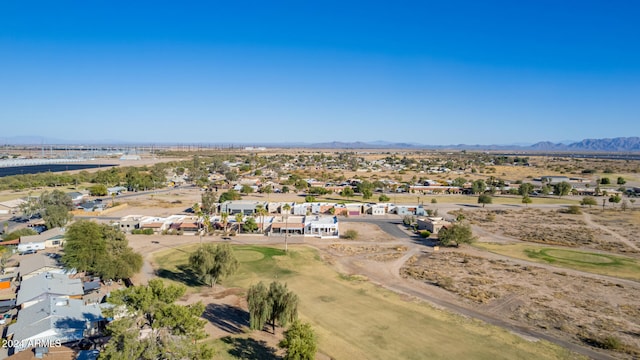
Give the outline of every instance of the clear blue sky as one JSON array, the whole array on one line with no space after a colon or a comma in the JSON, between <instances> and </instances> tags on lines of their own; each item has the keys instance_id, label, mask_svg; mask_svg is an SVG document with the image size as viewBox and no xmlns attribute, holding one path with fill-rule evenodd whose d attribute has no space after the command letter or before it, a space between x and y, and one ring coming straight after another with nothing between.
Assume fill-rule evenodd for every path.
<instances>
[{"instance_id":1,"label":"clear blue sky","mask_svg":"<svg viewBox=\"0 0 640 360\"><path fill-rule=\"evenodd\" d=\"M37 1L0 1L0 140L16 136L35 136L71 140L109 140L182 143L231 143L358 141L380 140L429 144L505 144L640 135L640 2L628 1L316 1Z\"/></svg>"}]
</instances>

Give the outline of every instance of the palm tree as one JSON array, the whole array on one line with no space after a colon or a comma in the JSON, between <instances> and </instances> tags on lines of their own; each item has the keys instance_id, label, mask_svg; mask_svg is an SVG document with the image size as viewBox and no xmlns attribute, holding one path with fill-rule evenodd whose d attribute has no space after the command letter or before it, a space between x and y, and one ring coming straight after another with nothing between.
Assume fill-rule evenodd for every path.
<instances>
[{"instance_id":1,"label":"palm tree","mask_svg":"<svg viewBox=\"0 0 640 360\"><path fill-rule=\"evenodd\" d=\"M235 219L238 227L238 235L241 231L241 227L240 225L242 222L244 217L242 213L238 213L235 215Z\"/></svg>"},{"instance_id":2,"label":"palm tree","mask_svg":"<svg viewBox=\"0 0 640 360\"><path fill-rule=\"evenodd\" d=\"M227 227L229 214L226 212L222 212L221 214L221 218L224 229L224 234L227 235Z\"/></svg>"},{"instance_id":3,"label":"palm tree","mask_svg":"<svg viewBox=\"0 0 640 360\"><path fill-rule=\"evenodd\" d=\"M256 212L260 217L261 215L261 229L264 234L264 218L267 213L267 211L264 206L265 205L259 204L256 207Z\"/></svg>"},{"instance_id":4,"label":"palm tree","mask_svg":"<svg viewBox=\"0 0 640 360\"><path fill-rule=\"evenodd\" d=\"M291 207L287 202L282 208L284 214L285 220L285 252L288 252L287 235L288 237L288 217Z\"/></svg>"}]
</instances>

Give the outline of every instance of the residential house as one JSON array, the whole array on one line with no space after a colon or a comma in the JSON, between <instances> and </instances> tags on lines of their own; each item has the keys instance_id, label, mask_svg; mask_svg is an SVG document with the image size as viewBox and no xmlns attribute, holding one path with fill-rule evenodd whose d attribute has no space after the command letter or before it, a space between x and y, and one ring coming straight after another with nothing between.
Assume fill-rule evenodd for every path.
<instances>
[{"instance_id":1,"label":"residential house","mask_svg":"<svg viewBox=\"0 0 640 360\"><path fill-rule=\"evenodd\" d=\"M426 230L433 234L437 234L443 227L451 226L451 223L445 220L441 217L429 217L425 218L418 218L417 221L418 230Z\"/></svg>"},{"instance_id":2,"label":"residential house","mask_svg":"<svg viewBox=\"0 0 640 360\"><path fill-rule=\"evenodd\" d=\"M372 215L378 216L383 215L385 215L387 211L387 206L383 204L371 204L367 206L366 213Z\"/></svg>"},{"instance_id":3,"label":"residential house","mask_svg":"<svg viewBox=\"0 0 640 360\"><path fill-rule=\"evenodd\" d=\"M231 215L236 215L234 214L240 213L244 215L251 215L255 213L257 205L267 205L263 202L248 200L236 200L234 201L227 201L221 204L220 209L221 212L225 212Z\"/></svg>"},{"instance_id":4,"label":"residential house","mask_svg":"<svg viewBox=\"0 0 640 360\"><path fill-rule=\"evenodd\" d=\"M348 216L358 216L362 214L363 210L363 204L359 203L352 203L350 204L345 204L347 211Z\"/></svg>"},{"instance_id":5,"label":"residential house","mask_svg":"<svg viewBox=\"0 0 640 360\"><path fill-rule=\"evenodd\" d=\"M20 206L27 202L23 199L13 199L15 200L11 200L0 202L0 214L14 214L19 212L20 210Z\"/></svg>"},{"instance_id":6,"label":"residential house","mask_svg":"<svg viewBox=\"0 0 640 360\"><path fill-rule=\"evenodd\" d=\"M568 177L566 176L543 176L539 179L542 183L546 183L550 185L554 185L563 182L568 182L570 181Z\"/></svg>"},{"instance_id":7,"label":"residential house","mask_svg":"<svg viewBox=\"0 0 640 360\"><path fill-rule=\"evenodd\" d=\"M81 279L72 279L66 274L47 272L22 280L17 297L17 305L24 309L40 302L50 296L81 299L84 292Z\"/></svg>"},{"instance_id":8,"label":"residential house","mask_svg":"<svg viewBox=\"0 0 640 360\"><path fill-rule=\"evenodd\" d=\"M313 236L323 238L339 238L339 227L338 218L335 216L324 216L324 217L315 215L317 216L309 216L305 217L304 224L304 232L305 236Z\"/></svg>"},{"instance_id":9,"label":"residential house","mask_svg":"<svg viewBox=\"0 0 640 360\"><path fill-rule=\"evenodd\" d=\"M29 235L20 237L20 243L44 243L44 248L58 248L64 245L65 233L65 228L57 228L49 229L37 235Z\"/></svg>"},{"instance_id":10,"label":"residential house","mask_svg":"<svg viewBox=\"0 0 640 360\"><path fill-rule=\"evenodd\" d=\"M117 186L115 187L113 187L107 188L107 195L110 196L115 195L119 195L127 191L127 187Z\"/></svg>"},{"instance_id":11,"label":"residential house","mask_svg":"<svg viewBox=\"0 0 640 360\"><path fill-rule=\"evenodd\" d=\"M41 302L19 311L17 321L8 327L7 336L13 340L15 345L14 352L20 352L26 350L30 344L40 343L63 344L76 341L97 334L100 325L105 322L101 309L97 304L85 305L82 300L48 295Z\"/></svg>"},{"instance_id":12,"label":"residential house","mask_svg":"<svg viewBox=\"0 0 640 360\"><path fill-rule=\"evenodd\" d=\"M169 228L171 224L166 218L154 217L144 217L139 223L139 228L143 230L148 229L152 229L154 233L158 234L161 233Z\"/></svg>"},{"instance_id":13,"label":"residential house","mask_svg":"<svg viewBox=\"0 0 640 360\"><path fill-rule=\"evenodd\" d=\"M62 274L67 272L61 267L56 259L51 256L40 253L27 256L21 257L18 270L20 277L23 281L46 272Z\"/></svg>"},{"instance_id":14,"label":"residential house","mask_svg":"<svg viewBox=\"0 0 640 360\"><path fill-rule=\"evenodd\" d=\"M75 205L79 204L83 202L87 196L87 195L80 192L68 192L67 195L71 200L74 205Z\"/></svg>"},{"instance_id":15,"label":"residential house","mask_svg":"<svg viewBox=\"0 0 640 360\"><path fill-rule=\"evenodd\" d=\"M305 231L305 217L303 216L287 215L289 216L275 217L272 220L270 229L270 233L275 234L288 234L303 235Z\"/></svg>"},{"instance_id":16,"label":"residential house","mask_svg":"<svg viewBox=\"0 0 640 360\"><path fill-rule=\"evenodd\" d=\"M145 217L141 215L128 215L121 218L118 224L121 231L129 233L133 230L140 228L140 224L142 220L144 220Z\"/></svg>"},{"instance_id":17,"label":"residential house","mask_svg":"<svg viewBox=\"0 0 640 360\"><path fill-rule=\"evenodd\" d=\"M399 205L395 207L395 211L397 215L402 216L408 215L423 216L426 214L425 209L421 206L403 205Z\"/></svg>"},{"instance_id":18,"label":"residential house","mask_svg":"<svg viewBox=\"0 0 640 360\"><path fill-rule=\"evenodd\" d=\"M105 204L101 201L96 200L92 201L87 201L80 204L75 207L80 210L84 210L86 212L97 212L102 211L106 208L106 204Z\"/></svg>"}]
</instances>

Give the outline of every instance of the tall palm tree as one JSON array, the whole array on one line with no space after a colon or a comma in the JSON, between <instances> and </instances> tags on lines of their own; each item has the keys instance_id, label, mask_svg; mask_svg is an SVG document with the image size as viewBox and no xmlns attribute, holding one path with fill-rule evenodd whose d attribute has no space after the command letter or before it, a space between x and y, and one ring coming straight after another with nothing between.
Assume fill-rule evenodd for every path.
<instances>
[{"instance_id":1,"label":"tall palm tree","mask_svg":"<svg viewBox=\"0 0 640 360\"><path fill-rule=\"evenodd\" d=\"M261 218L261 229L264 234L264 218L267 213L267 211L264 206L265 205L259 204L256 207L256 212Z\"/></svg>"},{"instance_id":2,"label":"tall palm tree","mask_svg":"<svg viewBox=\"0 0 640 360\"><path fill-rule=\"evenodd\" d=\"M224 229L224 234L227 235L227 227L229 214L226 212L222 212L221 214L221 218Z\"/></svg>"},{"instance_id":3,"label":"tall palm tree","mask_svg":"<svg viewBox=\"0 0 640 360\"><path fill-rule=\"evenodd\" d=\"M241 226L240 226L243 220L243 216L244 217L242 213L238 213L235 215L235 219L238 227L238 235L241 231Z\"/></svg>"},{"instance_id":4,"label":"tall palm tree","mask_svg":"<svg viewBox=\"0 0 640 360\"><path fill-rule=\"evenodd\" d=\"M288 231L288 217L291 207L287 202L282 208L283 213L285 218L285 252L288 252L288 245L287 241Z\"/></svg>"}]
</instances>

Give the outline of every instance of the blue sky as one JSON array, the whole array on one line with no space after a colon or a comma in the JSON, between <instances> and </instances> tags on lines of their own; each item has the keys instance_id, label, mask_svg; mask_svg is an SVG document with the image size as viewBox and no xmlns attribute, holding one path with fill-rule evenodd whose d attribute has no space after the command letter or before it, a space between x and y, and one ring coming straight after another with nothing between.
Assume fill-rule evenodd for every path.
<instances>
[{"instance_id":1,"label":"blue sky","mask_svg":"<svg viewBox=\"0 0 640 360\"><path fill-rule=\"evenodd\" d=\"M208 143L267 143L271 142L386 141L431 144L505 144L640 135L640 4L634 1L313 1L18 1L0 1L0 140L16 136L36 136L78 141L120 140L129 142Z\"/></svg>"}]
</instances>

